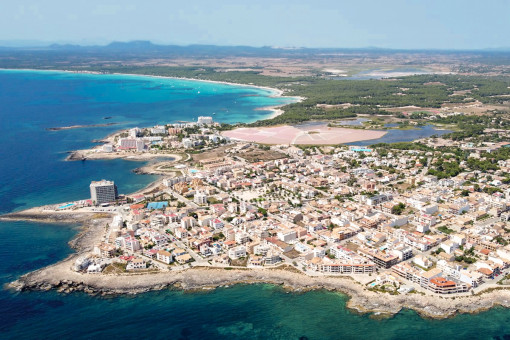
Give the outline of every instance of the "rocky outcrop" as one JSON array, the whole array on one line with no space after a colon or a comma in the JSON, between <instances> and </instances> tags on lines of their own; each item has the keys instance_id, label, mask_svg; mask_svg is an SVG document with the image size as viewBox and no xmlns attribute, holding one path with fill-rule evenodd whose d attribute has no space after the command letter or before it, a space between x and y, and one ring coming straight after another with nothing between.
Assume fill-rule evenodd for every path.
<instances>
[{"instance_id":1,"label":"rocky outcrop","mask_svg":"<svg viewBox=\"0 0 510 340\"><path fill-rule=\"evenodd\" d=\"M323 289L344 293L350 297L346 307L360 313L372 313L379 317L391 316L406 308L415 310L422 316L432 318L443 318L450 317L458 313L474 313L488 309L498 305L510 307L510 290L496 290L475 296L449 297L416 294L402 295L394 295L371 291L348 277L313 277L282 269L227 270L216 268L193 268L182 271L161 272L154 274L111 275L93 274L82 274L73 272L69 269L71 262L66 262L31 273L10 284L9 288L21 291L28 290L46 290L55 289L60 292L67 293L78 291L93 295L132 294L138 294L154 290L169 289L200 290L236 284L243 284L266 283L280 285L287 289L298 292L302 292L310 290Z\"/></svg>"},{"instance_id":2,"label":"rocky outcrop","mask_svg":"<svg viewBox=\"0 0 510 340\"><path fill-rule=\"evenodd\" d=\"M68 161L75 161L86 160L86 158L81 152L77 151L71 151L68 156L67 156L65 160Z\"/></svg>"}]
</instances>

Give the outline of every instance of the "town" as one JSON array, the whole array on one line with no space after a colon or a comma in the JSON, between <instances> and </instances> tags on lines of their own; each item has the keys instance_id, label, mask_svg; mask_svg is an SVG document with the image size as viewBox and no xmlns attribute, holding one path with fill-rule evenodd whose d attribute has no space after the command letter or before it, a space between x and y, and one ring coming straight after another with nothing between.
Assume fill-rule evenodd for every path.
<instances>
[{"instance_id":1,"label":"town","mask_svg":"<svg viewBox=\"0 0 510 340\"><path fill-rule=\"evenodd\" d=\"M496 158L486 170L480 164L505 148L506 143L483 143L479 145L428 138L414 148L366 147L352 145L328 146L263 145L227 138L221 134L221 126L210 117L199 117L196 123L184 122L141 129L135 128L110 136L107 144L90 151L96 153L112 153L121 156L152 152L159 156L166 152L188 156L178 159L150 194L119 195L114 181L103 180L90 183L91 199L50 207L56 210L77 210L112 213L114 218L106 225L102 240L91 253L81 255L74 264L74 271L100 275L184 270L192 267L245 268L284 268L313 276L349 275L371 290L397 294L469 294L506 283L510 265L509 223L510 215L509 160ZM448 160L455 157L455 150L463 150L469 157L453 170ZM434 151L438 144L449 145L451 153Z\"/></svg>"}]
</instances>

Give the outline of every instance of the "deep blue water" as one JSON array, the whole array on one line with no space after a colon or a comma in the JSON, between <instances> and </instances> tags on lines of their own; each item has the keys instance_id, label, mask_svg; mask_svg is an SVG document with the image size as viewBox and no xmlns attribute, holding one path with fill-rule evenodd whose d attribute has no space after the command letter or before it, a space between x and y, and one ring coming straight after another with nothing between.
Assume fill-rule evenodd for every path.
<instances>
[{"instance_id":1,"label":"deep blue water","mask_svg":"<svg viewBox=\"0 0 510 340\"><path fill-rule=\"evenodd\" d=\"M240 121L249 122L267 117L271 112L254 110L258 108L290 102L290 98L271 98L268 90L204 82L119 75L96 75L47 72L0 71L0 117L3 129L0 135L0 183L1 213L39 205L81 199L88 196L88 185L91 180L107 177L115 181L122 193L133 192L154 180L153 176L136 175L130 171L142 163L122 160L108 161L63 162L67 151L92 147L92 139L98 139L120 129L138 126L142 127L182 120L194 120L201 115L212 115L216 121L231 123ZM105 124L118 123L113 126L52 131L46 131L46 128L78 125Z\"/></svg>"},{"instance_id":2,"label":"deep blue water","mask_svg":"<svg viewBox=\"0 0 510 340\"><path fill-rule=\"evenodd\" d=\"M2 126L0 157L0 212L7 212L32 206L84 198L88 195L88 182L93 179L106 178L116 180L122 193L140 189L154 178L132 174L131 170L141 164L127 161L64 162L65 152L73 149L89 147L92 139L99 138L119 128L150 125L175 120L192 119L198 115L216 112L215 119L226 122L255 120L266 116L269 112L253 111L256 106L274 105L287 99L268 98L266 91L214 84L119 76L99 76L33 72L0 72L0 119ZM186 293L178 291L165 291L111 298L90 297L84 294L63 295L55 292L32 292L16 293L4 290L0 291L0 339L34 338L91 339L117 338L128 339L351 339L355 338L394 339L491 339L510 334L510 311L500 308L476 315L461 315L450 320L436 321L422 319L412 311L404 311L393 318L380 321L352 313L345 308L346 297L336 293L318 291L301 294L288 293L272 285L237 286L201 293ZM56 262L72 253L67 243L78 231L78 226L20 222L0 222L0 285L10 282L20 275ZM68 130L49 132L44 128L56 126L103 123L106 116L114 116L110 121L121 123L112 127Z\"/></svg>"}]
</instances>

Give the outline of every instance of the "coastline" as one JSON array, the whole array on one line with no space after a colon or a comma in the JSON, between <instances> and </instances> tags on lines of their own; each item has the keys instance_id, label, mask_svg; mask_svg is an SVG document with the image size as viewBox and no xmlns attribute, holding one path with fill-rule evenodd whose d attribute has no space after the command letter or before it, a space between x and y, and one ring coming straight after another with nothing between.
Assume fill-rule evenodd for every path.
<instances>
[{"instance_id":1,"label":"coastline","mask_svg":"<svg viewBox=\"0 0 510 340\"><path fill-rule=\"evenodd\" d=\"M91 149L79 150L71 151L65 160L68 161L84 160L113 159L122 159L136 161L143 161L156 160L159 158L172 158L172 160L163 160L160 162L179 162L182 158L181 156L174 153L151 153L135 154L111 152L111 153L96 151L100 149L96 147Z\"/></svg>"},{"instance_id":2,"label":"coastline","mask_svg":"<svg viewBox=\"0 0 510 340\"><path fill-rule=\"evenodd\" d=\"M303 292L322 289L344 294L349 297L346 307L357 313L368 314L378 318L394 316L403 309L415 310L421 317L436 319L450 318L458 314L477 313L497 306L510 307L510 291L506 285L480 292L474 295L438 296L417 293L405 295L392 295L385 293L371 291L350 276L311 276L299 273L292 267L284 266L260 269L246 268L246 269L211 267L193 267L189 269L150 273L114 274L86 274L72 271L71 267L75 259L82 254L90 251L101 236L100 231L109 214L61 212L57 213L36 212L36 207L28 210L0 216L0 220L18 220L41 221L56 223L81 223L81 232L68 243L76 251L64 259L54 264L23 275L13 282L6 284L4 288L16 291L41 291L56 290L63 293L83 292L92 295L104 296L125 294L132 295L155 290L176 289L187 291L208 290L238 284L269 284L278 285L293 292Z\"/></svg>"},{"instance_id":3,"label":"coastline","mask_svg":"<svg viewBox=\"0 0 510 340\"><path fill-rule=\"evenodd\" d=\"M180 77L163 76L125 73L103 73L95 71L79 71L55 69L16 69L0 68L0 71L13 71L46 72L55 72L75 74L80 74L101 75L99 76L108 75L127 76L151 78L162 79L169 79L191 81L211 83L240 87L245 87L268 91L272 94L268 97L274 98L278 97L293 98L297 99L294 103L302 102L305 98L298 96L284 96L284 91L280 89L271 87L248 84L235 83L231 82L209 80ZM264 120L271 119L281 115L284 111L278 108L289 104L284 104L280 105L262 107L255 109L261 111L270 111L274 112L270 116L263 119Z\"/></svg>"},{"instance_id":4,"label":"coastline","mask_svg":"<svg viewBox=\"0 0 510 340\"><path fill-rule=\"evenodd\" d=\"M80 253L94 245L88 242L86 235L92 236L99 234L94 232L95 225L88 220L94 220L92 213L86 213L84 218L73 217L71 212L61 212L59 216L39 215L29 215L27 210L15 216L0 218L13 220L46 221L52 223L82 223L82 232L70 242L77 252L55 264L24 275L8 287L20 290L38 290L55 289L65 292L82 291L92 294L135 294L157 289L176 288L187 290L207 289L232 284L268 283L283 286L294 291L303 291L317 289L324 289L341 292L350 296L347 307L362 313L378 313L390 315L397 313L403 308L414 309L424 317L445 318L460 313L475 313L499 305L510 308L510 294L508 290L496 290L472 297L466 296L449 297L431 296L421 296L417 294L394 296L388 294L372 292L348 277L315 277L291 272L285 269L260 269L237 270L213 269L198 267L179 272L138 275L102 275L73 273L70 269L70 264ZM500 286L505 289L509 286Z\"/></svg>"},{"instance_id":5,"label":"coastline","mask_svg":"<svg viewBox=\"0 0 510 340\"><path fill-rule=\"evenodd\" d=\"M264 120L268 120L273 119L279 116L284 113L284 110L282 109L281 108L282 105L278 106L269 106L261 107L254 110L259 111L272 111L273 113L272 115L264 119ZM298 102L302 101L306 98L297 96L292 98L299 98Z\"/></svg>"}]
</instances>

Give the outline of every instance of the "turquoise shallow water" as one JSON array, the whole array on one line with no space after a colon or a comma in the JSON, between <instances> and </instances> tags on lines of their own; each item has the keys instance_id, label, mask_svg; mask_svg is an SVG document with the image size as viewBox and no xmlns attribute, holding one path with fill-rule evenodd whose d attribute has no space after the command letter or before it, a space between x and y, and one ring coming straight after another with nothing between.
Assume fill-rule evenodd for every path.
<instances>
[{"instance_id":1,"label":"turquoise shallow water","mask_svg":"<svg viewBox=\"0 0 510 340\"><path fill-rule=\"evenodd\" d=\"M136 175L130 171L142 163L122 160L107 161L63 162L67 151L92 147L92 139L98 139L120 129L138 126L142 127L182 120L194 120L201 115L212 115L216 121L232 123L240 121L249 122L266 118L272 112L254 109L291 102L291 98L274 98L269 90L250 87L239 87L216 83L122 75L101 75L52 72L0 71L0 117L3 127L0 141L3 146L0 150L0 197L2 201L0 213L39 205L80 199L88 195L88 182L106 176L118 183L119 190L123 193L135 191L153 181L155 177ZM106 124L115 122L112 126L54 131L47 131L46 128L79 125Z\"/></svg>"},{"instance_id":2,"label":"turquoise shallow water","mask_svg":"<svg viewBox=\"0 0 510 340\"><path fill-rule=\"evenodd\" d=\"M0 157L0 212L4 213L36 205L68 201L87 197L89 180L104 178L116 180L121 192L135 191L152 181L154 177L135 175L130 171L141 163L117 160L109 161L63 162L67 151L92 145L90 141L123 127L150 125L174 120L191 119L199 115L216 112L216 119L227 122L250 121L266 117L270 112L255 111L255 107L278 104L289 99L270 98L265 90L206 83L121 76L78 75L46 72L2 72L0 76L0 119L2 126ZM502 339L510 337L510 311L499 308L476 315L461 315L450 320L436 321L422 319L411 311L404 311L393 318L379 321L352 313L345 308L346 297L340 294L322 291L303 293L288 293L274 285L240 285L201 293L187 293L176 291L153 292L141 295L110 298L89 297L83 294L62 295L55 292L34 292L16 293L0 290L0 339L38 338L89 339L117 338L190 339L422 339L430 338L443 339ZM77 226L19 222L0 222L0 284L4 284L27 272L56 262L71 253L67 243L78 231ZM45 131L49 127L82 124L98 124L115 121L118 126L57 131Z\"/></svg>"}]
</instances>

